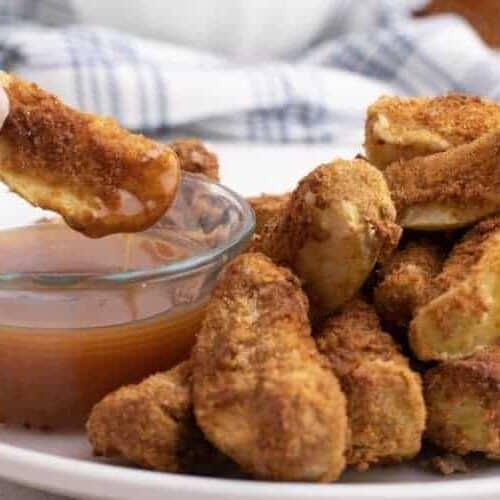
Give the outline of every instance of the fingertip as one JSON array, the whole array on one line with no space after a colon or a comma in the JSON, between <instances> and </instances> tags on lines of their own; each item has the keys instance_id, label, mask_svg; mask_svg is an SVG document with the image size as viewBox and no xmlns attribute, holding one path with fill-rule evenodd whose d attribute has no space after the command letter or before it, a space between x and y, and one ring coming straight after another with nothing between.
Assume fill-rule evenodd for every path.
<instances>
[{"instance_id":1,"label":"fingertip","mask_svg":"<svg viewBox=\"0 0 500 500\"><path fill-rule=\"evenodd\" d=\"M8 95L4 88L0 86L0 129L2 128L7 118L10 111L10 104Z\"/></svg>"}]
</instances>

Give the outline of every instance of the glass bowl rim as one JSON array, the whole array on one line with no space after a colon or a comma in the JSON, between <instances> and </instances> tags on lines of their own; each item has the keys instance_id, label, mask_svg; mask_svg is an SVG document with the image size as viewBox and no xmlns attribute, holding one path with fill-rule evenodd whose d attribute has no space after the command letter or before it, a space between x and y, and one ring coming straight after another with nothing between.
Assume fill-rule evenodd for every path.
<instances>
[{"instance_id":1,"label":"glass bowl rim","mask_svg":"<svg viewBox=\"0 0 500 500\"><path fill-rule=\"evenodd\" d=\"M0 273L0 289L13 287L18 288L24 283L35 283L63 287L69 287L88 284L97 285L124 285L141 281L147 281L182 277L194 274L200 269L213 263L227 255L231 257L244 244L252 237L255 227L255 214L247 200L241 195L224 185L202 176L183 172L182 178L208 185L220 193L242 212L242 222L237 231L221 245L180 260L171 262L155 268L139 270L89 274L38 272Z\"/></svg>"}]
</instances>

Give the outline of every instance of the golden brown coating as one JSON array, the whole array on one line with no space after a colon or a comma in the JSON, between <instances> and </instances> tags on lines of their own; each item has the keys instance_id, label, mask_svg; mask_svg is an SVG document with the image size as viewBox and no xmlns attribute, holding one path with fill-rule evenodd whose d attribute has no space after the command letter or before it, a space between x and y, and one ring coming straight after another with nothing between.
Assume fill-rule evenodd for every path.
<instances>
[{"instance_id":1,"label":"golden brown coating","mask_svg":"<svg viewBox=\"0 0 500 500\"><path fill-rule=\"evenodd\" d=\"M365 147L368 161L382 169L394 162L445 151L456 146L468 143L491 131L500 129L500 104L476 97L457 94L450 94L444 96L411 98L384 96L380 98L368 108L365 130Z\"/></svg>"},{"instance_id":2,"label":"golden brown coating","mask_svg":"<svg viewBox=\"0 0 500 500\"><path fill-rule=\"evenodd\" d=\"M381 328L380 321L373 307L361 298L355 298L342 308L340 312L328 319L319 333L317 340L320 351L325 354L338 377L344 377L355 371L361 364L371 361L392 361L398 364L407 365L407 360L400 352L393 338Z\"/></svg>"},{"instance_id":3,"label":"golden brown coating","mask_svg":"<svg viewBox=\"0 0 500 500\"><path fill-rule=\"evenodd\" d=\"M407 360L400 353L393 339L382 330L374 308L358 298L345 305L341 312L328 320L318 338L319 351L327 356L335 373L340 379L348 404L348 417L351 433L351 442L347 457L348 463L362 469L379 462L398 462L412 458L419 452L425 424L425 410L420 377L409 368Z\"/></svg>"},{"instance_id":4,"label":"golden brown coating","mask_svg":"<svg viewBox=\"0 0 500 500\"><path fill-rule=\"evenodd\" d=\"M262 233L265 226L273 219L277 217L281 217L287 209L289 203L291 198L291 193L285 193L277 195L263 194L259 196L247 198L247 200L254 210L256 219L256 227L255 232L258 234Z\"/></svg>"},{"instance_id":5,"label":"golden brown coating","mask_svg":"<svg viewBox=\"0 0 500 500\"><path fill-rule=\"evenodd\" d=\"M479 262L485 251L491 244L495 244L495 239L490 239L500 233L500 217L496 216L487 219L479 223L467 232L459 242L455 245L445 261L442 271L434 280L435 296L439 293L443 293L459 283L465 279L472 268Z\"/></svg>"},{"instance_id":6,"label":"golden brown coating","mask_svg":"<svg viewBox=\"0 0 500 500\"><path fill-rule=\"evenodd\" d=\"M170 143L169 145L177 155L179 159L181 170L188 172L203 175L214 181L219 181L219 163L217 155L207 149L205 145L200 140L193 138L180 138Z\"/></svg>"},{"instance_id":7,"label":"golden brown coating","mask_svg":"<svg viewBox=\"0 0 500 500\"><path fill-rule=\"evenodd\" d=\"M500 343L500 331L498 327L500 320L500 218L496 217L479 224L465 235L462 241L455 246L443 267L443 271L434 280L431 300L419 309L410 326L410 342L415 355L422 360L444 360L465 357L487 346Z\"/></svg>"},{"instance_id":8,"label":"golden brown coating","mask_svg":"<svg viewBox=\"0 0 500 500\"><path fill-rule=\"evenodd\" d=\"M425 394L428 411L428 417L426 434L428 439L445 450L462 456L472 452L482 452L493 458L500 459L500 347L491 347L466 359L446 362L428 371L424 376Z\"/></svg>"},{"instance_id":9,"label":"golden brown coating","mask_svg":"<svg viewBox=\"0 0 500 500\"><path fill-rule=\"evenodd\" d=\"M193 413L191 391L192 365L190 361L185 361L167 372L154 375L137 384L123 387L107 396L95 406L87 422L87 434L95 455L115 459L124 459L143 467L161 471L230 476L240 475L237 467L207 442L196 423Z\"/></svg>"},{"instance_id":10,"label":"golden brown coating","mask_svg":"<svg viewBox=\"0 0 500 500\"><path fill-rule=\"evenodd\" d=\"M181 454L190 440L196 435L195 425L192 413L191 392L191 363L185 362L167 372L154 375L139 384L123 387L107 396L94 407L87 423L87 434L96 455L107 457L121 457L147 468L172 472L181 471Z\"/></svg>"},{"instance_id":11,"label":"golden brown coating","mask_svg":"<svg viewBox=\"0 0 500 500\"><path fill-rule=\"evenodd\" d=\"M289 265L301 279L311 302L313 314L317 319L326 317L355 295L365 281L377 261L395 248L400 236L400 228L394 223L396 214L386 183L381 172L362 159L349 161L338 160L319 166L302 180L293 194L287 211L281 219L276 219L268 225L262 235L259 248L277 262Z\"/></svg>"},{"instance_id":12,"label":"golden brown coating","mask_svg":"<svg viewBox=\"0 0 500 500\"><path fill-rule=\"evenodd\" d=\"M117 232L140 231L155 223L171 205L179 182L179 161L172 150L142 136L132 134L122 129L112 120L81 113L66 106L55 97L36 86L0 71L0 85L6 90L10 103L10 111L0 134L0 179L14 191L34 205L60 213L71 227L91 237L98 237Z\"/></svg>"},{"instance_id":13,"label":"golden brown coating","mask_svg":"<svg viewBox=\"0 0 500 500\"><path fill-rule=\"evenodd\" d=\"M500 130L487 134L472 142L444 152L403 162L396 162L387 167L385 171L387 181L398 212L398 223L405 228L430 231L454 229L470 225L477 221L500 211Z\"/></svg>"},{"instance_id":14,"label":"golden brown coating","mask_svg":"<svg viewBox=\"0 0 500 500\"><path fill-rule=\"evenodd\" d=\"M316 348L310 333L307 300L297 279L288 270L278 267L262 254L248 253L236 258L224 270L212 295L193 353L194 376L193 393L196 418L206 437L219 449L238 463L243 470L258 478L273 480L312 481L334 481L344 469L347 432L346 402L337 380Z\"/></svg>"},{"instance_id":15,"label":"golden brown coating","mask_svg":"<svg viewBox=\"0 0 500 500\"><path fill-rule=\"evenodd\" d=\"M423 238L410 242L403 248L392 255L381 267L381 279L373 291L374 304L379 315L390 324L400 327L407 327L419 307L429 301L432 289L432 279L441 271L444 258L444 253L441 247L433 241Z\"/></svg>"}]
</instances>

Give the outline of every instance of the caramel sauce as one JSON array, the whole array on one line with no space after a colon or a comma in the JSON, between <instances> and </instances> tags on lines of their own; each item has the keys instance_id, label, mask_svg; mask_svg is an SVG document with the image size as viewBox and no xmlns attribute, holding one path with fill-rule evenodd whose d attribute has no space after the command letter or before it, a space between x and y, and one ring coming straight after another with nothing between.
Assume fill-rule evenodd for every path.
<instances>
[{"instance_id":1,"label":"caramel sauce","mask_svg":"<svg viewBox=\"0 0 500 500\"><path fill-rule=\"evenodd\" d=\"M41 427L55 427L82 425L92 406L106 394L124 384L137 382L149 374L167 369L185 357L189 351L203 315L204 305L197 293L203 284L201 277L187 278L181 289L169 282L158 280L125 285L112 283L108 286L59 284L39 276L28 280L29 286L14 288L0 284L0 414L5 422ZM48 273L52 276L72 274L76 277L141 269L152 269L195 252L199 244L175 234L144 233L131 235L118 234L97 240L88 239L61 224L51 223L0 232L0 273Z\"/></svg>"}]
</instances>

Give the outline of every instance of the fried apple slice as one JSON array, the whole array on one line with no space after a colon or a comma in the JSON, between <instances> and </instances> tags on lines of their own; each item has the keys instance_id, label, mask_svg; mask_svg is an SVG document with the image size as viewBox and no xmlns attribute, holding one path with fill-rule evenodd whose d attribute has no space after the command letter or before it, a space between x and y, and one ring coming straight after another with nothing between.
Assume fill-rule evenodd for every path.
<instances>
[{"instance_id":1,"label":"fried apple slice","mask_svg":"<svg viewBox=\"0 0 500 500\"><path fill-rule=\"evenodd\" d=\"M427 372L424 377L425 395L428 411L426 435L430 441L447 451L460 455L464 455L474 452L481 452L487 454L489 458L500 459L500 346L489 348L466 359L445 362Z\"/></svg>"},{"instance_id":2,"label":"fried apple slice","mask_svg":"<svg viewBox=\"0 0 500 500\"><path fill-rule=\"evenodd\" d=\"M496 217L481 223L470 231L454 249L444 265L443 270L435 280L432 300L419 309L410 326L410 344L416 356L422 360L444 360L465 357L488 346L500 343L500 248L500 218Z\"/></svg>"},{"instance_id":3,"label":"fried apple slice","mask_svg":"<svg viewBox=\"0 0 500 500\"><path fill-rule=\"evenodd\" d=\"M256 228L255 232L258 234L262 233L266 225L276 217L280 217L287 208L291 197L289 192L287 193L274 195L268 194L263 194L259 196L251 197L247 199L254 211L256 219Z\"/></svg>"},{"instance_id":4,"label":"fried apple slice","mask_svg":"<svg viewBox=\"0 0 500 500\"><path fill-rule=\"evenodd\" d=\"M186 361L166 372L152 375L138 384L125 386L109 394L94 406L86 426L87 436L96 456L112 459L121 459L145 468L161 471L200 474L212 474L233 476L238 474L236 466L208 443L196 424L193 413L191 391L192 365L190 361Z\"/></svg>"},{"instance_id":5,"label":"fried apple slice","mask_svg":"<svg viewBox=\"0 0 500 500\"><path fill-rule=\"evenodd\" d=\"M412 98L385 96L380 98L368 108L365 130L365 148L368 161L380 168L384 168L395 161L406 160L445 151L456 146L471 142L484 134L500 128L500 105L494 102L466 95L452 94L444 96L430 98L426 97Z\"/></svg>"},{"instance_id":6,"label":"fried apple slice","mask_svg":"<svg viewBox=\"0 0 500 500\"><path fill-rule=\"evenodd\" d=\"M291 481L334 481L341 473L345 464L344 454L347 440L347 421L344 395L334 374L329 370L326 360L318 353L310 330L307 300L296 277L288 270L277 266L262 254L248 253L235 258L224 270L208 304L205 318L193 351L193 397L196 418L205 435L217 448L237 462L243 470L260 479Z\"/></svg>"},{"instance_id":7,"label":"fried apple slice","mask_svg":"<svg viewBox=\"0 0 500 500\"><path fill-rule=\"evenodd\" d=\"M419 306L428 302L430 293L432 289L432 279L441 271L444 258L444 252L442 247L434 241L424 238L409 241L401 250L396 251L381 267L380 272L382 278L375 288L373 294L374 304L379 315L389 324L400 327L407 327Z\"/></svg>"},{"instance_id":8,"label":"fried apple slice","mask_svg":"<svg viewBox=\"0 0 500 500\"><path fill-rule=\"evenodd\" d=\"M195 138L180 138L170 143L169 145L177 155L179 159L181 169L186 172L202 175L214 181L219 181L219 161L217 155L207 149L203 142Z\"/></svg>"},{"instance_id":9,"label":"fried apple slice","mask_svg":"<svg viewBox=\"0 0 500 500\"><path fill-rule=\"evenodd\" d=\"M174 198L180 176L179 161L172 150L142 136L133 134L122 129L112 120L78 112L61 103L57 98L37 86L0 71L0 84L6 91L10 104L10 112L0 133L0 178L12 190L34 205L58 212L71 227L91 237L100 237L111 233L140 231L154 224L170 206Z\"/></svg>"},{"instance_id":10,"label":"fried apple slice","mask_svg":"<svg viewBox=\"0 0 500 500\"><path fill-rule=\"evenodd\" d=\"M377 262L397 245L401 232L395 222L396 214L387 185L381 172L361 158L352 161L338 160L319 166L304 178L293 193L286 211L266 226L256 246L275 261L290 266L302 280L311 303L314 319L325 318L353 297L361 287Z\"/></svg>"},{"instance_id":11,"label":"fried apple slice","mask_svg":"<svg viewBox=\"0 0 500 500\"><path fill-rule=\"evenodd\" d=\"M112 458L122 457L145 468L174 472L182 470L180 454L196 434L194 419L191 406L191 362L185 362L167 372L154 375L136 385L125 386L108 395L94 407L86 425L88 437L96 455Z\"/></svg>"},{"instance_id":12,"label":"fried apple slice","mask_svg":"<svg viewBox=\"0 0 500 500\"><path fill-rule=\"evenodd\" d=\"M388 462L400 462L414 457L420 449L425 423L425 410L420 377L409 368L407 359L400 353L394 341L389 334L383 332L375 310L361 299L353 299L339 313L328 320L318 337L318 348L330 361L334 373L338 376L347 399L348 417L351 433L351 439L347 454L347 463L363 470L372 464Z\"/></svg>"},{"instance_id":13,"label":"fried apple slice","mask_svg":"<svg viewBox=\"0 0 500 500\"><path fill-rule=\"evenodd\" d=\"M485 135L472 142L444 152L403 162L395 162L384 171L398 214L398 223L404 228L427 231L446 230L456 229L470 225L477 221L500 211L500 130Z\"/></svg>"}]
</instances>

